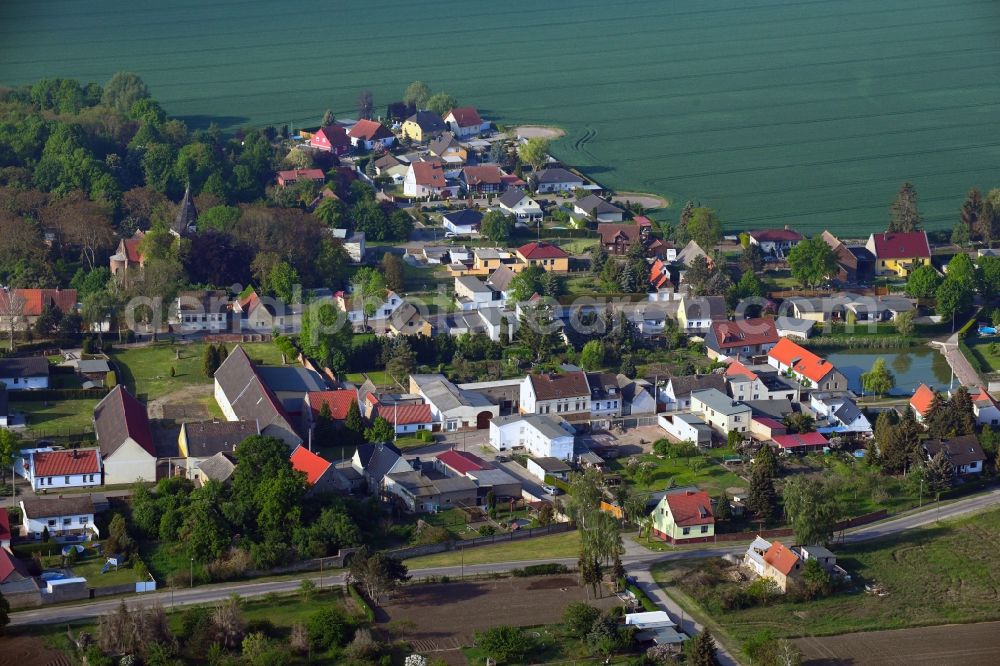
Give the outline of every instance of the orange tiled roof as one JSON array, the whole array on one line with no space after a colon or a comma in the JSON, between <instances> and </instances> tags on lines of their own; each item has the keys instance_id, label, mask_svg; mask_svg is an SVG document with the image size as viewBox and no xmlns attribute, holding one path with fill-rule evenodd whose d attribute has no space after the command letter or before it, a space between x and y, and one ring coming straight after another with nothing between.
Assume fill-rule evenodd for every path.
<instances>
[{"instance_id":1,"label":"orange tiled roof","mask_svg":"<svg viewBox=\"0 0 1000 666\"><path fill-rule=\"evenodd\" d=\"M799 560L798 556L778 541L774 541L771 546L763 555L764 560L773 568L786 576L790 574Z\"/></svg>"},{"instance_id":2,"label":"orange tiled roof","mask_svg":"<svg viewBox=\"0 0 1000 666\"><path fill-rule=\"evenodd\" d=\"M924 416L930 408L936 393L925 384L920 384L911 398L909 403L916 413Z\"/></svg>"}]
</instances>

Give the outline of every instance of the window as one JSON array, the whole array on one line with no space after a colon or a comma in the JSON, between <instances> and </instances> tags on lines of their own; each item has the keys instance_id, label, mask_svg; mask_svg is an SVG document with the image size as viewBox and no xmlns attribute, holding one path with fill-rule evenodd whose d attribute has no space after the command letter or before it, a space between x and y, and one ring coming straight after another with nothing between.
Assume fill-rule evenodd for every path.
<instances>
[{"instance_id":1,"label":"window","mask_svg":"<svg viewBox=\"0 0 1000 666\"><path fill-rule=\"evenodd\" d=\"M685 536L690 534L690 528L686 527L685 526L682 530L683 535L685 535Z\"/></svg>"},{"instance_id":2,"label":"window","mask_svg":"<svg viewBox=\"0 0 1000 666\"><path fill-rule=\"evenodd\" d=\"M53 527L55 527L56 523L56 520L54 519L49 519L47 522L48 526Z\"/></svg>"},{"instance_id":3,"label":"window","mask_svg":"<svg viewBox=\"0 0 1000 666\"><path fill-rule=\"evenodd\" d=\"M72 521L72 519L67 517L68 518L63 518L62 525L67 526L71 525Z\"/></svg>"},{"instance_id":4,"label":"window","mask_svg":"<svg viewBox=\"0 0 1000 666\"><path fill-rule=\"evenodd\" d=\"M701 525L701 532L702 534L706 534L708 531L708 527L707 525L703 525L702 527Z\"/></svg>"},{"instance_id":5,"label":"window","mask_svg":"<svg viewBox=\"0 0 1000 666\"><path fill-rule=\"evenodd\" d=\"M70 482L70 476L64 476L64 482L65 484L69 484Z\"/></svg>"}]
</instances>

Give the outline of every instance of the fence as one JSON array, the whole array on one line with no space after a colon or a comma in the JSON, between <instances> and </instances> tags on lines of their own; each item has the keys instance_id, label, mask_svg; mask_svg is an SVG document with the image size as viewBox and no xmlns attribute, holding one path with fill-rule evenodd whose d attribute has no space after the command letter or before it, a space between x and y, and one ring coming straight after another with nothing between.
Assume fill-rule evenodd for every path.
<instances>
[{"instance_id":1,"label":"fence","mask_svg":"<svg viewBox=\"0 0 1000 666\"><path fill-rule=\"evenodd\" d=\"M454 541L403 548L387 552L387 554L399 559L404 559L454 550L458 548L467 548L514 541L567 532L575 530L575 525L568 523L556 523L548 526L533 528L526 528L510 532L491 535L466 540Z\"/></svg>"}]
</instances>

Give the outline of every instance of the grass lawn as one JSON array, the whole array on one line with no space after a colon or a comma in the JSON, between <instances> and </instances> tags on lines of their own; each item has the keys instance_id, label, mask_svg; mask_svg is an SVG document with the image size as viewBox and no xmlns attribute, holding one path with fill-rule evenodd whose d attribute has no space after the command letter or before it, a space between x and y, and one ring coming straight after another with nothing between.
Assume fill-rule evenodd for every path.
<instances>
[{"instance_id":1,"label":"grass lawn","mask_svg":"<svg viewBox=\"0 0 1000 666\"><path fill-rule=\"evenodd\" d=\"M598 238L575 238L571 239L557 239L552 242L560 247L569 254L574 255L582 254L588 251L592 248L596 246L598 242Z\"/></svg>"},{"instance_id":2,"label":"grass lawn","mask_svg":"<svg viewBox=\"0 0 1000 666\"><path fill-rule=\"evenodd\" d=\"M429 314L449 313L456 310L454 298L454 294L452 290L446 290L442 291L424 291L408 292L406 295L408 301L419 307L421 304L426 307Z\"/></svg>"},{"instance_id":3,"label":"grass lawn","mask_svg":"<svg viewBox=\"0 0 1000 666\"><path fill-rule=\"evenodd\" d=\"M119 368L119 379L132 393L144 395L147 401L161 397L186 385L211 383L211 378L205 376L202 370L202 357L206 345L202 343L178 345L167 343L157 343L146 347L113 350L111 356ZM244 349L252 359L267 365L280 365L281 354L277 347L270 343L241 343ZM171 367L176 372L171 377Z\"/></svg>"},{"instance_id":4,"label":"grass lawn","mask_svg":"<svg viewBox=\"0 0 1000 666\"><path fill-rule=\"evenodd\" d=\"M103 557L91 557L91 558L78 562L71 567L75 575L86 578L90 586L95 587L113 586L137 581L136 571L132 568L131 564L118 568L110 567L106 573L99 573L107 560Z\"/></svg>"},{"instance_id":5,"label":"grass lawn","mask_svg":"<svg viewBox=\"0 0 1000 666\"><path fill-rule=\"evenodd\" d=\"M626 472L627 458L614 459L608 462L608 466L611 471L622 473L637 490L662 490L670 486L671 480L674 486L683 486L694 485L715 497L723 490L730 487L745 487L749 485L733 472L720 464L727 455L733 455L730 449L714 449L708 453L688 458L659 458L653 454L645 454L637 456L640 461L653 463L655 471L648 483L639 483Z\"/></svg>"},{"instance_id":6,"label":"grass lawn","mask_svg":"<svg viewBox=\"0 0 1000 666\"><path fill-rule=\"evenodd\" d=\"M966 342L975 362L973 365L978 365L983 371L990 372L1000 372L1000 338L996 337L991 337L987 338L973 338Z\"/></svg>"},{"instance_id":7,"label":"grass lawn","mask_svg":"<svg viewBox=\"0 0 1000 666\"><path fill-rule=\"evenodd\" d=\"M191 564L181 544L140 541L140 555L150 571L157 580L164 583L171 574L178 572L188 572ZM200 567L196 566L196 578Z\"/></svg>"},{"instance_id":8,"label":"grass lawn","mask_svg":"<svg viewBox=\"0 0 1000 666\"><path fill-rule=\"evenodd\" d=\"M577 530L560 534L497 544L490 546L482 546L468 549L464 554L464 563L468 565L475 564L488 564L494 562L538 560L549 558L555 559L575 557L579 554L579 535ZM406 560L406 565L411 569L452 566L462 565L463 557L461 551L450 551L442 553L414 558Z\"/></svg>"},{"instance_id":9,"label":"grass lawn","mask_svg":"<svg viewBox=\"0 0 1000 666\"><path fill-rule=\"evenodd\" d=\"M350 373L346 375L349 382L364 383L366 374L377 386L396 386L395 382L393 382L385 371L379 370L375 370L362 373Z\"/></svg>"},{"instance_id":10,"label":"grass lawn","mask_svg":"<svg viewBox=\"0 0 1000 666\"><path fill-rule=\"evenodd\" d=\"M95 399L84 399L80 400L63 400L47 404L41 401L10 402L10 410L25 413L28 433L36 437L69 436L92 433L93 410L99 401Z\"/></svg>"},{"instance_id":11,"label":"grass lawn","mask_svg":"<svg viewBox=\"0 0 1000 666\"><path fill-rule=\"evenodd\" d=\"M570 295L596 294L601 292L600 280L596 277L589 274L584 274L567 277L563 280L563 284L565 292Z\"/></svg>"},{"instance_id":12,"label":"grass lawn","mask_svg":"<svg viewBox=\"0 0 1000 666\"><path fill-rule=\"evenodd\" d=\"M991 563L1000 539L1000 511L995 510L964 519L945 522L888 539L836 549L839 564L851 573L859 591L870 581L884 586L890 594L880 598L857 591L840 593L818 601L796 603L786 602L766 607L725 612L710 601L702 608L736 639L742 641L758 631L769 630L778 636L830 635L852 632L940 624L978 622L1000 618L1000 597L996 593L1000 577ZM698 563L661 563L652 569L656 580L674 595L678 586L683 593L693 597L698 592L691 585L691 571Z\"/></svg>"}]
</instances>

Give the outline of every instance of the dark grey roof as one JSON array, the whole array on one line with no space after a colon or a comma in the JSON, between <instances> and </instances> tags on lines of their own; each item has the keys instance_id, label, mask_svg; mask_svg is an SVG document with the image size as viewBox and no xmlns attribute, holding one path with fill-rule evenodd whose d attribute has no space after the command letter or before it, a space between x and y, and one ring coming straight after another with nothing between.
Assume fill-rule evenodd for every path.
<instances>
[{"instance_id":1,"label":"dark grey roof","mask_svg":"<svg viewBox=\"0 0 1000 666\"><path fill-rule=\"evenodd\" d=\"M107 360L101 359L80 360L78 364L78 369L80 373L85 374L105 373L110 372L110 367Z\"/></svg>"},{"instance_id":2,"label":"dark grey roof","mask_svg":"<svg viewBox=\"0 0 1000 666\"><path fill-rule=\"evenodd\" d=\"M437 114L432 111L426 110L420 110L406 120L416 123L421 128L422 132L434 132L444 130L446 126L442 118Z\"/></svg>"},{"instance_id":3,"label":"dark grey roof","mask_svg":"<svg viewBox=\"0 0 1000 666\"><path fill-rule=\"evenodd\" d=\"M850 424L861 415L861 411L853 401L849 400L845 400L838 409L834 411L834 416L844 424Z\"/></svg>"},{"instance_id":4,"label":"dark grey roof","mask_svg":"<svg viewBox=\"0 0 1000 666\"><path fill-rule=\"evenodd\" d=\"M453 146L460 146L454 135L450 132L443 132L439 137L430 142L428 148L433 155L442 156L446 150Z\"/></svg>"},{"instance_id":5,"label":"dark grey roof","mask_svg":"<svg viewBox=\"0 0 1000 666\"><path fill-rule=\"evenodd\" d=\"M516 275L512 269L505 265L502 265L493 272L488 278L486 282L495 289L499 291L507 291L511 281Z\"/></svg>"},{"instance_id":6,"label":"dark grey roof","mask_svg":"<svg viewBox=\"0 0 1000 666\"><path fill-rule=\"evenodd\" d=\"M724 319L726 314L726 301L724 296L704 296L702 297L686 298L682 301L687 319L708 319L717 320Z\"/></svg>"},{"instance_id":7,"label":"dark grey roof","mask_svg":"<svg viewBox=\"0 0 1000 666\"><path fill-rule=\"evenodd\" d=\"M402 453L392 444L387 442L374 445L373 451L365 468L366 475L369 480L376 484L380 484L382 480L393 466L402 458Z\"/></svg>"},{"instance_id":8,"label":"dark grey roof","mask_svg":"<svg viewBox=\"0 0 1000 666\"><path fill-rule=\"evenodd\" d=\"M146 407L120 385L117 386L99 402L94 411L95 432L101 452L102 457L107 458L114 454L128 439L132 439L152 456L156 457L156 450L152 435Z\"/></svg>"},{"instance_id":9,"label":"dark grey roof","mask_svg":"<svg viewBox=\"0 0 1000 666\"><path fill-rule=\"evenodd\" d=\"M557 183L584 182L583 178L575 174L564 168L556 167L541 170L537 174L538 182L544 184Z\"/></svg>"},{"instance_id":10,"label":"dark grey roof","mask_svg":"<svg viewBox=\"0 0 1000 666\"><path fill-rule=\"evenodd\" d=\"M624 213L623 209L616 206L597 195L591 194L579 200L575 203L575 207L579 208L589 215L596 215L610 213Z\"/></svg>"},{"instance_id":11,"label":"dark grey roof","mask_svg":"<svg viewBox=\"0 0 1000 666\"><path fill-rule=\"evenodd\" d=\"M236 466L236 460L233 455L222 452L220 452L199 463L198 468L206 479L218 481L224 483L231 477L235 470Z\"/></svg>"},{"instance_id":12,"label":"dark grey roof","mask_svg":"<svg viewBox=\"0 0 1000 666\"><path fill-rule=\"evenodd\" d=\"M90 494L49 498L22 498L21 503L25 510L26 515L31 518L41 518L90 514L95 512L93 500Z\"/></svg>"},{"instance_id":13,"label":"dark grey roof","mask_svg":"<svg viewBox=\"0 0 1000 666\"><path fill-rule=\"evenodd\" d=\"M194 203L189 181L186 187L185 193L171 227L172 231L179 235L183 235L190 229L194 227L198 217L198 213Z\"/></svg>"},{"instance_id":14,"label":"dark grey roof","mask_svg":"<svg viewBox=\"0 0 1000 666\"><path fill-rule=\"evenodd\" d=\"M535 457L530 459L543 470L550 473L559 472L566 472L572 470L568 463L558 458L552 457Z\"/></svg>"},{"instance_id":15,"label":"dark grey roof","mask_svg":"<svg viewBox=\"0 0 1000 666\"><path fill-rule=\"evenodd\" d=\"M222 452L231 453L235 450L236 445L248 437L259 434L256 421L237 421L233 422L207 422L185 423L181 427L186 439L188 457L207 458Z\"/></svg>"},{"instance_id":16,"label":"dark grey roof","mask_svg":"<svg viewBox=\"0 0 1000 666\"><path fill-rule=\"evenodd\" d=\"M464 209L460 211L447 212L444 216L445 219L456 226L474 226L480 224L484 216L481 212L471 209Z\"/></svg>"},{"instance_id":17,"label":"dark grey roof","mask_svg":"<svg viewBox=\"0 0 1000 666\"><path fill-rule=\"evenodd\" d=\"M49 365L48 361L45 357L37 356L31 356L29 357L20 357L4 358L0 359L0 377L19 378L26 378L45 377L49 376Z\"/></svg>"},{"instance_id":18,"label":"dark grey roof","mask_svg":"<svg viewBox=\"0 0 1000 666\"><path fill-rule=\"evenodd\" d=\"M938 452L943 450L946 457L955 468L986 460L985 454L975 435L963 435L946 440L936 439L929 439L924 441L924 447L929 457L934 457Z\"/></svg>"},{"instance_id":19,"label":"dark grey roof","mask_svg":"<svg viewBox=\"0 0 1000 666\"><path fill-rule=\"evenodd\" d=\"M592 399L604 399L610 395L617 395L619 386L617 378L614 374L597 372L586 373L587 382L590 388Z\"/></svg>"},{"instance_id":20,"label":"dark grey roof","mask_svg":"<svg viewBox=\"0 0 1000 666\"><path fill-rule=\"evenodd\" d=\"M726 384L725 379L722 375L714 374L708 374L706 375L692 375L671 377L669 381L672 387L675 398L678 398L689 395L692 391L705 389L714 388L720 391L725 391Z\"/></svg>"},{"instance_id":21,"label":"dark grey roof","mask_svg":"<svg viewBox=\"0 0 1000 666\"><path fill-rule=\"evenodd\" d=\"M262 433L271 425L291 433L296 433L278 400L265 385L242 346L237 345L215 373L215 378L238 420L256 422Z\"/></svg>"},{"instance_id":22,"label":"dark grey roof","mask_svg":"<svg viewBox=\"0 0 1000 666\"><path fill-rule=\"evenodd\" d=\"M847 246L848 251L861 261L875 262L875 257L866 247L860 246Z\"/></svg>"},{"instance_id":23,"label":"dark grey roof","mask_svg":"<svg viewBox=\"0 0 1000 666\"><path fill-rule=\"evenodd\" d=\"M514 188L508 190L499 197L499 202L506 207L511 208L519 203L522 199L529 195L522 189L518 188Z\"/></svg>"},{"instance_id":24,"label":"dark grey roof","mask_svg":"<svg viewBox=\"0 0 1000 666\"><path fill-rule=\"evenodd\" d=\"M751 408L754 416L762 416L774 418L780 421L788 414L793 413L795 410L791 401L787 399L775 399L773 400L752 400L744 402Z\"/></svg>"}]
</instances>

